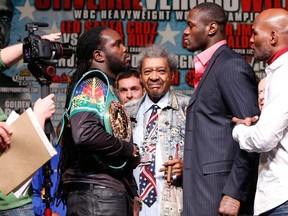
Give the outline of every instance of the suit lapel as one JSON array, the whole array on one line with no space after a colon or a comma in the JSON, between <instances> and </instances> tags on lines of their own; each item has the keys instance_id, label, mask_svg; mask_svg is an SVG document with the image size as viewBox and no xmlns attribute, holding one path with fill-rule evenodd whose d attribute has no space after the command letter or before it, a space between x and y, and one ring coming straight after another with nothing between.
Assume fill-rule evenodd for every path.
<instances>
[{"instance_id":1,"label":"suit lapel","mask_svg":"<svg viewBox=\"0 0 288 216\"><path fill-rule=\"evenodd\" d=\"M215 52L212 56L205 70L200 82L198 86L192 95L189 102L188 107L192 105L195 101L197 97L198 93L200 90L203 84L204 83L207 76L210 73L211 69L211 68L215 62L215 61L220 54L227 48L227 45L225 44L221 46L215 51Z\"/></svg>"},{"instance_id":2,"label":"suit lapel","mask_svg":"<svg viewBox=\"0 0 288 216\"><path fill-rule=\"evenodd\" d=\"M191 106L194 102L196 98L195 93L195 92L191 95L187 108Z\"/></svg>"},{"instance_id":3,"label":"suit lapel","mask_svg":"<svg viewBox=\"0 0 288 216\"><path fill-rule=\"evenodd\" d=\"M220 46L215 52L212 56L208 63L207 67L206 68L199 84L197 88L196 89L195 93L199 92L199 91L201 88L208 74L210 73L211 69L211 68L215 62L215 61L217 58L227 46L225 43L224 45Z\"/></svg>"}]
</instances>

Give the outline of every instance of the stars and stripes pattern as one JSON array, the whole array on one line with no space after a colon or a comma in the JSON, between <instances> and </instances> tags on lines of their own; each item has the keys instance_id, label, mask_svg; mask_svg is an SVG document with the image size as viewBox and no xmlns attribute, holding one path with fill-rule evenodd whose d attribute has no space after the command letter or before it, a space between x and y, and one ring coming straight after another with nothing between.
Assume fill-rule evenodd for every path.
<instances>
[{"instance_id":1,"label":"stars and stripes pattern","mask_svg":"<svg viewBox=\"0 0 288 216\"><path fill-rule=\"evenodd\" d=\"M157 111L160 107L154 104L150 109L152 109L152 111L148 122L146 128L146 134L145 139L148 139L152 141L152 142L145 146L145 152L152 155L152 160L150 164L141 166L140 173L140 179L139 177L140 185L140 196L144 203L145 204L149 207L153 205L157 198L156 180L155 177L155 154L157 138L157 132L158 128L157 125L158 115Z\"/></svg>"}]
</instances>

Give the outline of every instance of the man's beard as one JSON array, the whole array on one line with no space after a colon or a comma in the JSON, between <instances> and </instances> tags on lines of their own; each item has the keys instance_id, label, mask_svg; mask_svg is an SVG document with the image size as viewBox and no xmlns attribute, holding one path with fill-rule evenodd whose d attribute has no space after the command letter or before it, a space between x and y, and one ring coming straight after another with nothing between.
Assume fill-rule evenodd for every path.
<instances>
[{"instance_id":1,"label":"man's beard","mask_svg":"<svg viewBox=\"0 0 288 216\"><path fill-rule=\"evenodd\" d=\"M109 67L112 73L116 75L117 75L121 72L129 70L130 66L130 64L124 64L124 62L120 61L122 60L114 56L108 55L106 53L106 57L108 61Z\"/></svg>"},{"instance_id":2,"label":"man's beard","mask_svg":"<svg viewBox=\"0 0 288 216\"><path fill-rule=\"evenodd\" d=\"M261 49L256 50L258 51L256 53L254 49L254 56L255 60L261 61L265 61L269 59L271 55L271 53L270 49L268 49L265 47Z\"/></svg>"}]
</instances>

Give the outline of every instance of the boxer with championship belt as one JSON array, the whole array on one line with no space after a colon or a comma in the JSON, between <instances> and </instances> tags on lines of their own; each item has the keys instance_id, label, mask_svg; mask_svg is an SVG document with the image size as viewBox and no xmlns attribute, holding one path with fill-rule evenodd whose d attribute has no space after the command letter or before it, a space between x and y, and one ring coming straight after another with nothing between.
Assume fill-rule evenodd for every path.
<instances>
[{"instance_id":1,"label":"boxer with championship belt","mask_svg":"<svg viewBox=\"0 0 288 216\"><path fill-rule=\"evenodd\" d=\"M101 27L93 28L83 33L79 39L76 49L77 65L77 69L73 74L67 90L67 97L63 125L62 148L60 165L61 183L59 189L58 197L64 198L67 202L67 216L78 215L76 216L99 215L132 215L132 202L137 193L137 188L133 174L133 169L139 164L140 160L138 148L133 142L131 132L130 120L115 94L113 88L116 77L120 72L129 70L130 66L130 57L120 35L115 30L102 26Z\"/></svg>"},{"instance_id":2,"label":"boxer with championship belt","mask_svg":"<svg viewBox=\"0 0 288 216\"><path fill-rule=\"evenodd\" d=\"M99 117L104 123L106 131L116 137L129 142L131 138L131 125L130 118L128 117L124 108L115 94L113 88L110 84L108 78L104 73L99 70L91 70L84 74L75 87L73 93L72 92L73 97L70 102L69 107L66 111L65 116L69 115L69 119L75 114L79 112L91 112L96 113ZM101 156L96 155L95 153L94 158L103 166L107 166L107 168L116 169L114 170L121 169L126 165L126 161L121 164L117 166L113 166L113 160L111 163L102 161ZM70 114L67 113L70 111Z\"/></svg>"}]
</instances>

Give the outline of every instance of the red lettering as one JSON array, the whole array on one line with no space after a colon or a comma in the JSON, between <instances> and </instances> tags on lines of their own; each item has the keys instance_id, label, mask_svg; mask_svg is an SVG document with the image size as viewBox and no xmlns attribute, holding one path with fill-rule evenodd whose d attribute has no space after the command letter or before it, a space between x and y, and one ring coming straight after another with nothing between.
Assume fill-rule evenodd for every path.
<instances>
[{"instance_id":1,"label":"red lettering","mask_svg":"<svg viewBox=\"0 0 288 216\"><path fill-rule=\"evenodd\" d=\"M85 7L84 8L86 0L74 0L74 4L75 10L81 10L85 8ZM97 9L97 5L95 4L95 0L94 1L92 0L87 0L87 6L86 8L89 10L95 10Z\"/></svg>"},{"instance_id":2,"label":"red lettering","mask_svg":"<svg viewBox=\"0 0 288 216\"><path fill-rule=\"evenodd\" d=\"M69 83L70 79L69 75L68 77L67 74L63 72L60 77L59 75L54 75L52 78L52 83Z\"/></svg>"},{"instance_id":3,"label":"red lettering","mask_svg":"<svg viewBox=\"0 0 288 216\"><path fill-rule=\"evenodd\" d=\"M232 48L242 48L242 49L246 48L250 48L250 37L248 36L228 36L227 39L228 46Z\"/></svg>"},{"instance_id":4,"label":"red lettering","mask_svg":"<svg viewBox=\"0 0 288 216\"><path fill-rule=\"evenodd\" d=\"M106 0L100 0L99 3L99 8L100 10L104 10L106 7Z\"/></svg>"},{"instance_id":5,"label":"red lettering","mask_svg":"<svg viewBox=\"0 0 288 216\"><path fill-rule=\"evenodd\" d=\"M56 75L52 77L52 83L59 83L59 77L60 76Z\"/></svg>"},{"instance_id":6,"label":"red lettering","mask_svg":"<svg viewBox=\"0 0 288 216\"><path fill-rule=\"evenodd\" d=\"M141 0L132 0L133 4L132 6L134 7L131 9L136 10L142 10L142 6L140 6L140 4Z\"/></svg>"},{"instance_id":7,"label":"red lettering","mask_svg":"<svg viewBox=\"0 0 288 216\"><path fill-rule=\"evenodd\" d=\"M116 0L116 8L119 9L131 9L132 8L131 5L131 0Z\"/></svg>"},{"instance_id":8,"label":"red lettering","mask_svg":"<svg viewBox=\"0 0 288 216\"><path fill-rule=\"evenodd\" d=\"M39 10L46 10L50 9L51 5L51 2L48 0L35 0L35 8Z\"/></svg>"},{"instance_id":9,"label":"red lettering","mask_svg":"<svg viewBox=\"0 0 288 216\"><path fill-rule=\"evenodd\" d=\"M132 0L132 3L131 0L118 0L117 2L116 0L116 5L117 9L129 9L138 10L142 10L142 6L139 5L140 1L139 3L139 0ZM123 3L123 8L122 6Z\"/></svg>"},{"instance_id":10,"label":"red lettering","mask_svg":"<svg viewBox=\"0 0 288 216\"><path fill-rule=\"evenodd\" d=\"M146 22L144 23L143 24L143 33L146 34L150 34L152 29L151 28L151 27L150 23Z\"/></svg>"},{"instance_id":11,"label":"red lettering","mask_svg":"<svg viewBox=\"0 0 288 216\"><path fill-rule=\"evenodd\" d=\"M226 36L233 35L234 33L233 34L234 30L233 25L231 23L227 23L226 25L225 32Z\"/></svg>"},{"instance_id":12,"label":"red lettering","mask_svg":"<svg viewBox=\"0 0 288 216\"><path fill-rule=\"evenodd\" d=\"M127 26L126 24L127 29L128 41L128 46L137 46L139 47L148 45L154 43L156 35L157 35L157 27L158 23L156 22L127 22Z\"/></svg>"},{"instance_id":13,"label":"red lettering","mask_svg":"<svg viewBox=\"0 0 288 216\"><path fill-rule=\"evenodd\" d=\"M272 3L274 3L273 7L276 8L282 8L282 4L281 0L274 0L274 2ZM286 4L286 9L287 7L287 2Z\"/></svg>"},{"instance_id":14,"label":"red lettering","mask_svg":"<svg viewBox=\"0 0 288 216\"><path fill-rule=\"evenodd\" d=\"M99 5L99 9L101 10L110 9L112 9L110 10L115 9L115 7L114 0L109 1L109 5L107 0L100 0Z\"/></svg>"},{"instance_id":15,"label":"red lettering","mask_svg":"<svg viewBox=\"0 0 288 216\"><path fill-rule=\"evenodd\" d=\"M84 8L84 5L85 1L83 0L76 0L78 1L74 1L74 9L76 10L80 10ZM71 7L71 2L69 6Z\"/></svg>"},{"instance_id":16,"label":"red lettering","mask_svg":"<svg viewBox=\"0 0 288 216\"><path fill-rule=\"evenodd\" d=\"M52 5L52 0L35 0L35 8L39 10L47 10L51 8L51 5L53 10L59 10L63 9L66 10L70 10L72 9L72 5L74 5L74 9L77 10L81 10L85 9L90 10L95 10L97 9L97 5L95 2L95 0L62 0L64 1L58 0L54 0ZM86 9L85 7L85 3L87 2Z\"/></svg>"},{"instance_id":17,"label":"red lettering","mask_svg":"<svg viewBox=\"0 0 288 216\"><path fill-rule=\"evenodd\" d=\"M121 21L117 21L117 23L116 21L113 29L119 33L121 37L124 37L123 28L122 22Z\"/></svg>"},{"instance_id":18,"label":"red lettering","mask_svg":"<svg viewBox=\"0 0 288 216\"><path fill-rule=\"evenodd\" d=\"M62 21L61 24L61 32L64 33L76 33L80 34L81 32L81 22L79 21Z\"/></svg>"},{"instance_id":19,"label":"red lettering","mask_svg":"<svg viewBox=\"0 0 288 216\"><path fill-rule=\"evenodd\" d=\"M91 21L86 21L84 24L84 31L86 31L90 29L90 28L94 28L100 26L106 26L116 31L120 34L121 37L124 37L123 28L122 22L120 21L93 21L95 22Z\"/></svg>"},{"instance_id":20,"label":"red lettering","mask_svg":"<svg viewBox=\"0 0 288 216\"><path fill-rule=\"evenodd\" d=\"M251 36L252 28L252 24L237 24L237 35L242 36Z\"/></svg>"},{"instance_id":21,"label":"red lettering","mask_svg":"<svg viewBox=\"0 0 288 216\"><path fill-rule=\"evenodd\" d=\"M53 5L53 9L56 10L61 10L61 1L59 0L54 0Z\"/></svg>"},{"instance_id":22,"label":"red lettering","mask_svg":"<svg viewBox=\"0 0 288 216\"><path fill-rule=\"evenodd\" d=\"M84 24L84 31L87 31L91 28L99 26L99 25L94 24L92 21L86 21Z\"/></svg>"},{"instance_id":23,"label":"red lettering","mask_svg":"<svg viewBox=\"0 0 288 216\"><path fill-rule=\"evenodd\" d=\"M137 34L142 33L142 23L138 22L135 22L135 32L133 32Z\"/></svg>"},{"instance_id":24,"label":"red lettering","mask_svg":"<svg viewBox=\"0 0 288 216\"><path fill-rule=\"evenodd\" d=\"M88 0L87 3L87 9L90 10L96 10L97 8L97 4L95 4L95 0Z\"/></svg>"},{"instance_id":25,"label":"red lettering","mask_svg":"<svg viewBox=\"0 0 288 216\"><path fill-rule=\"evenodd\" d=\"M282 1L280 0L241 0L242 6L242 11L245 12L260 12L265 9L272 8L281 8L282 6ZM287 4L286 2L286 6L287 8ZM287 0L286 1L287 3Z\"/></svg>"},{"instance_id":26,"label":"red lettering","mask_svg":"<svg viewBox=\"0 0 288 216\"><path fill-rule=\"evenodd\" d=\"M143 34L128 34L128 40L127 44L128 48L130 46L143 47L154 43L155 37L155 35L150 35L152 34L147 35Z\"/></svg>"},{"instance_id":27,"label":"red lettering","mask_svg":"<svg viewBox=\"0 0 288 216\"><path fill-rule=\"evenodd\" d=\"M157 34L157 27L158 23L156 22L128 22L127 25L127 34L143 34L141 33L148 34Z\"/></svg>"},{"instance_id":28,"label":"red lettering","mask_svg":"<svg viewBox=\"0 0 288 216\"><path fill-rule=\"evenodd\" d=\"M128 34L128 41L127 45L128 47L131 46L135 46L136 42L136 34Z\"/></svg>"},{"instance_id":29,"label":"red lettering","mask_svg":"<svg viewBox=\"0 0 288 216\"><path fill-rule=\"evenodd\" d=\"M142 10L142 6L140 6L140 1L142 0L109 0L111 1L104 0L100 0L99 5L99 9L102 10L120 10L124 9Z\"/></svg>"},{"instance_id":30,"label":"red lettering","mask_svg":"<svg viewBox=\"0 0 288 216\"><path fill-rule=\"evenodd\" d=\"M134 22L127 22L127 26L126 24L127 30L127 34L132 34L135 32L133 30Z\"/></svg>"},{"instance_id":31,"label":"red lettering","mask_svg":"<svg viewBox=\"0 0 288 216\"><path fill-rule=\"evenodd\" d=\"M151 24L152 26L151 33L158 34L157 31L158 22L152 22Z\"/></svg>"},{"instance_id":32,"label":"red lettering","mask_svg":"<svg viewBox=\"0 0 288 216\"><path fill-rule=\"evenodd\" d=\"M245 12L260 12L262 10L263 4L263 0L241 0L242 2L242 11Z\"/></svg>"}]
</instances>

